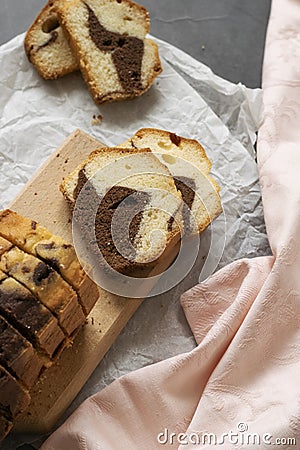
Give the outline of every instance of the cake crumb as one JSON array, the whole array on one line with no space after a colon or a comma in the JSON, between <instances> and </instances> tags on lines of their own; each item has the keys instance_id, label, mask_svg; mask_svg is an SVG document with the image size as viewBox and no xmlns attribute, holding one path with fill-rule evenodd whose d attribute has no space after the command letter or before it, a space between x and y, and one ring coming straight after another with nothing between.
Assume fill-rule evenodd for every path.
<instances>
[{"instance_id":1,"label":"cake crumb","mask_svg":"<svg viewBox=\"0 0 300 450\"><path fill-rule=\"evenodd\" d=\"M69 159L68 157L64 162L66 165L68 163Z\"/></svg>"},{"instance_id":2,"label":"cake crumb","mask_svg":"<svg viewBox=\"0 0 300 450\"><path fill-rule=\"evenodd\" d=\"M94 114L93 116L92 125L99 125L102 121L103 120L103 116L100 114L98 115Z\"/></svg>"},{"instance_id":3,"label":"cake crumb","mask_svg":"<svg viewBox=\"0 0 300 450\"><path fill-rule=\"evenodd\" d=\"M60 157L60 153L59 152L56 156L57 158Z\"/></svg>"}]
</instances>

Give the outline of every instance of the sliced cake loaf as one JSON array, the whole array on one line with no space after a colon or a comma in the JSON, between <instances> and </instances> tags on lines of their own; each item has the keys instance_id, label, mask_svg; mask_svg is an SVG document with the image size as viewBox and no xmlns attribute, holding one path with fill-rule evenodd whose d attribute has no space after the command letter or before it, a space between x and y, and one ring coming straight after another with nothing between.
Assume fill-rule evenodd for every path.
<instances>
[{"instance_id":1,"label":"sliced cake loaf","mask_svg":"<svg viewBox=\"0 0 300 450\"><path fill-rule=\"evenodd\" d=\"M133 98L142 94L149 89L156 77L162 70L157 46L152 40L144 38L149 31L150 25L149 15L146 9L128 0L55 0L55 7L60 21L70 39L73 48L75 52L84 78L96 103Z\"/></svg>"},{"instance_id":2,"label":"sliced cake loaf","mask_svg":"<svg viewBox=\"0 0 300 450\"><path fill-rule=\"evenodd\" d=\"M11 429L17 416L26 409L30 400L29 391L38 380L41 373L56 361L63 350L70 345L85 321L86 316L78 300L78 296L72 285L76 286L81 291L89 285L92 289L85 292L85 296L91 295L92 300L88 299L86 304L90 311L96 300L99 289L90 281L86 284L87 277L79 263L73 247L58 236L53 236L50 231L31 220L23 217L9 210L0 212L0 220L2 231L0 235L0 442ZM60 273L64 273L64 278Z\"/></svg>"},{"instance_id":3,"label":"sliced cake loaf","mask_svg":"<svg viewBox=\"0 0 300 450\"><path fill-rule=\"evenodd\" d=\"M58 324L57 320L44 305L33 296L30 291L17 281L0 271L0 314L11 324L25 337L31 342L33 346L41 352L41 354L46 356L43 361L45 365L49 365L50 359L58 350L65 340L65 336Z\"/></svg>"},{"instance_id":4,"label":"sliced cake loaf","mask_svg":"<svg viewBox=\"0 0 300 450\"><path fill-rule=\"evenodd\" d=\"M24 285L56 316L61 327L67 336L71 336L73 332L85 322L85 317L82 310L78 302L76 293L69 284L64 281L57 272L45 263L34 256L26 253L15 246L2 254L0 261L0 269ZM1 237L0 241L4 241Z\"/></svg>"},{"instance_id":5,"label":"sliced cake loaf","mask_svg":"<svg viewBox=\"0 0 300 450\"><path fill-rule=\"evenodd\" d=\"M81 305L86 316L87 316L95 304L99 296L98 289L96 285L89 278L84 271L77 258L74 247L59 236L54 235L47 229L36 222L13 211L8 209L0 212L0 236L2 236L24 251L36 256L53 268L73 287L78 296L78 300Z\"/></svg>"},{"instance_id":6,"label":"sliced cake loaf","mask_svg":"<svg viewBox=\"0 0 300 450\"><path fill-rule=\"evenodd\" d=\"M68 36L60 25L55 9L55 0L50 0L38 15L26 34L24 44L26 53L30 62L32 62L41 76L45 79L55 79L79 69L77 59L69 44Z\"/></svg>"},{"instance_id":7,"label":"sliced cake loaf","mask_svg":"<svg viewBox=\"0 0 300 450\"><path fill-rule=\"evenodd\" d=\"M38 355L29 341L24 337L10 324L0 314L0 364L8 370L28 388L31 388L36 381L44 365L43 360Z\"/></svg>"},{"instance_id":8,"label":"sliced cake loaf","mask_svg":"<svg viewBox=\"0 0 300 450\"><path fill-rule=\"evenodd\" d=\"M191 212L193 224L189 223L188 217L185 217L185 225L189 230L190 233L197 232L202 232L222 211L221 201L219 193L220 188L216 181L209 175L212 165L200 143L194 140L178 136L174 133L163 130L149 128L140 129L133 137L120 146L123 147L137 149L145 147L149 147L163 163L168 167L174 178L175 184L182 194L183 200Z\"/></svg>"},{"instance_id":9,"label":"sliced cake loaf","mask_svg":"<svg viewBox=\"0 0 300 450\"><path fill-rule=\"evenodd\" d=\"M138 268L151 266L169 245L171 241L179 235L181 230L181 197L167 168L153 155L149 149L133 150L114 148L104 148L96 151L62 182L61 190L73 210L75 206L82 218L82 226L86 227L84 232L88 233L88 227L84 222L93 212L97 211L95 219L95 235L98 246L108 265L121 273L130 274ZM92 240L92 234L88 237Z\"/></svg>"},{"instance_id":10,"label":"sliced cake loaf","mask_svg":"<svg viewBox=\"0 0 300 450\"><path fill-rule=\"evenodd\" d=\"M11 420L11 419L15 418L28 407L31 399L28 390L21 385L4 367L0 366L0 410L3 410L4 416Z\"/></svg>"},{"instance_id":11,"label":"sliced cake loaf","mask_svg":"<svg viewBox=\"0 0 300 450\"><path fill-rule=\"evenodd\" d=\"M6 411L0 407L0 442L4 437L8 435L11 430L13 426L13 420L12 418L8 418L7 415Z\"/></svg>"}]
</instances>

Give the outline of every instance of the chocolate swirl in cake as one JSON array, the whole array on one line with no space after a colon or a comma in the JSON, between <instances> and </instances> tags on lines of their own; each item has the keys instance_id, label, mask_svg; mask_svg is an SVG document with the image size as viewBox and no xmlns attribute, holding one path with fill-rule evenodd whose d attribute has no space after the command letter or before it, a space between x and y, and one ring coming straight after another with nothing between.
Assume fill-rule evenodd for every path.
<instances>
[{"instance_id":1,"label":"chocolate swirl in cake","mask_svg":"<svg viewBox=\"0 0 300 450\"><path fill-rule=\"evenodd\" d=\"M77 211L76 218L87 244L95 255L97 253L97 249L99 249L108 265L120 273L129 275L131 271L136 253L133 244L136 237L139 231L144 209L150 202L150 195L143 191L138 191L127 187L119 186L114 186L110 188L100 202L100 198L91 182L87 180L83 169L79 173L77 186L74 191L74 198L77 199L83 187L84 189L80 196L80 200L76 205ZM95 231L91 230L89 220L93 217L94 211L97 211L95 219ZM115 227L112 234L113 218L118 209L118 222L119 226ZM124 224L128 223L128 217L133 217L127 230Z\"/></svg>"},{"instance_id":2,"label":"chocolate swirl in cake","mask_svg":"<svg viewBox=\"0 0 300 450\"><path fill-rule=\"evenodd\" d=\"M190 233L193 227L192 226L191 211L195 196L196 185L194 180L190 178L182 176L181 177L177 176L179 177L174 177L174 182L177 189L181 192L182 196L182 200L185 205L183 209L183 215L184 231L185 235ZM168 224L168 229L172 229L174 221L174 217L170 217Z\"/></svg>"},{"instance_id":3,"label":"chocolate swirl in cake","mask_svg":"<svg viewBox=\"0 0 300 450\"><path fill-rule=\"evenodd\" d=\"M117 71L119 80L124 90L129 93L139 91L143 89L141 82L141 74L142 62L144 51L144 44L142 40L136 37L121 34L107 30L99 21L96 15L89 5L85 3L88 10L88 17L89 33L91 38L99 50L106 52L110 52L112 57L113 62Z\"/></svg>"},{"instance_id":4,"label":"chocolate swirl in cake","mask_svg":"<svg viewBox=\"0 0 300 450\"><path fill-rule=\"evenodd\" d=\"M30 343L12 326L0 315L0 364L16 378L19 379L29 388L31 387L38 377L43 365L42 361L38 357Z\"/></svg>"},{"instance_id":5,"label":"chocolate swirl in cake","mask_svg":"<svg viewBox=\"0 0 300 450\"><path fill-rule=\"evenodd\" d=\"M58 327L56 321L49 311L23 286L12 278L7 278L0 283L0 312L6 320L10 323L35 346L39 348L49 356L52 356L64 337L61 331Z\"/></svg>"},{"instance_id":6,"label":"chocolate swirl in cake","mask_svg":"<svg viewBox=\"0 0 300 450\"><path fill-rule=\"evenodd\" d=\"M58 32L56 31L52 31L50 34L50 38L43 44L39 45L36 49L36 51L38 51L43 48L44 48L52 44L57 40L58 36Z\"/></svg>"}]
</instances>

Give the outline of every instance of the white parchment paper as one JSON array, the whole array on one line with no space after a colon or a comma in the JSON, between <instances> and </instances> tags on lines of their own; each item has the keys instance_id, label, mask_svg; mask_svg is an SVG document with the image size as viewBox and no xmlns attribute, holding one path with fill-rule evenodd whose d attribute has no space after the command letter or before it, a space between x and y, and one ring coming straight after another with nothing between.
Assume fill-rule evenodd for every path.
<instances>
[{"instance_id":1,"label":"white parchment paper","mask_svg":"<svg viewBox=\"0 0 300 450\"><path fill-rule=\"evenodd\" d=\"M210 69L181 51L162 41L158 41L164 70L148 93L138 99L100 106L95 105L79 73L72 74L59 80L46 82L40 78L24 54L23 45L24 35L20 35L0 48L0 166L1 170L0 197L0 208L6 207L40 166L74 129L79 128L108 145L118 145L142 127L163 128L180 135L197 139L201 142L213 164L213 174L220 184L224 214L216 220L213 227L214 247L206 274L236 259L268 254L269 249L265 231L254 146L261 113L261 93L259 89L251 90L241 85L235 85L214 75ZM179 303L180 294L198 282L200 272L211 241L211 230L207 229L201 239L201 254L194 268L184 281L170 291L157 297L146 300L118 338L63 417L61 422L88 396L103 388L118 377L130 371L192 349L196 345ZM20 436L11 434L2 444L3 449L15 449L22 443L35 441L36 448L44 437ZM93 117L103 115L103 120L95 125Z\"/></svg>"}]
</instances>

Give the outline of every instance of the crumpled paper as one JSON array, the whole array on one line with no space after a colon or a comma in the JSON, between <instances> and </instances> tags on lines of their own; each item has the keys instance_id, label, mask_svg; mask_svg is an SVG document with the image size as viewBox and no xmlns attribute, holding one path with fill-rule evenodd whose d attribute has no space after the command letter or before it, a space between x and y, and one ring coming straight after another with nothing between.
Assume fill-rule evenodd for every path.
<instances>
[{"instance_id":1,"label":"crumpled paper","mask_svg":"<svg viewBox=\"0 0 300 450\"><path fill-rule=\"evenodd\" d=\"M170 291L145 301L123 331L64 415L60 423L87 397L103 388L118 377L130 371L192 349L195 342L179 303L179 295L221 266L240 258L270 254L264 223L254 146L261 113L262 101L261 90L233 84L213 74L209 68L173 46L157 39L164 70L148 93L135 100L98 106L93 102L79 73L69 75L59 80L46 82L41 79L26 58L23 48L24 35L20 35L0 48L0 79L1 91L0 104L2 112L0 123L0 164L1 168L0 207L6 207L40 166L74 129L80 128L109 146L120 144L142 127L163 128L180 135L200 140L213 164L212 173L220 185L224 212L201 237L201 251L196 264L185 280ZM37 449L44 438L11 434L2 444L1 448L10 450L25 442L34 442ZM93 116L103 115L102 121L95 123Z\"/></svg>"}]
</instances>

